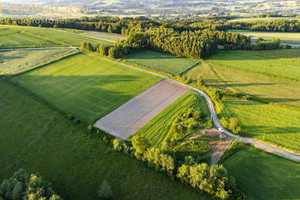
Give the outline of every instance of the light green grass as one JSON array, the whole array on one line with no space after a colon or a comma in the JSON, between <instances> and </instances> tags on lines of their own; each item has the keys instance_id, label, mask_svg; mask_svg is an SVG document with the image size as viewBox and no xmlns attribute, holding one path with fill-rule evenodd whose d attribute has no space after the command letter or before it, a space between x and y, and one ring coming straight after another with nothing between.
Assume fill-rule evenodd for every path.
<instances>
[{"instance_id":1,"label":"light green grass","mask_svg":"<svg viewBox=\"0 0 300 200\"><path fill-rule=\"evenodd\" d=\"M228 171L230 175L232 175L236 178L237 184L246 194L254 199L261 200L288 199L300 199L300 164L290 160L256 149L252 148L247 149L242 151L235 154L231 157L225 161L224 165Z\"/></svg>"},{"instance_id":2,"label":"light green grass","mask_svg":"<svg viewBox=\"0 0 300 200\"><path fill-rule=\"evenodd\" d=\"M0 182L9 177L20 168L24 168L31 173L40 173L43 178L52 183L54 189L65 199L85 199L94 200L98 199L98 190L103 180L107 180L110 184L116 200L122 200L143 199L147 200L160 199L210 199L208 196L200 195L197 191L178 182L171 181L169 177L160 172L156 172L153 168L149 168L146 164L120 152L112 151L112 144L106 144L97 137L92 135L88 135L81 125L75 125L58 111L35 99L30 96L23 90L0 80L0 111L1 109L0 122Z\"/></svg>"},{"instance_id":3,"label":"light green grass","mask_svg":"<svg viewBox=\"0 0 300 200\"><path fill-rule=\"evenodd\" d=\"M246 136L255 138L263 141L263 136L265 133L265 141L270 142L277 145L291 149L296 150L300 152L300 112L275 106L251 101L247 102L233 101L222 102L223 107L222 112L223 116L229 121L229 118L233 117L237 117L241 122Z\"/></svg>"},{"instance_id":4,"label":"light green grass","mask_svg":"<svg viewBox=\"0 0 300 200\"><path fill-rule=\"evenodd\" d=\"M70 49L50 49L48 50L27 50L5 51L0 52L0 75L14 75L27 71L54 61L73 54L78 52Z\"/></svg>"},{"instance_id":5,"label":"light green grass","mask_svg":"<svg viewBox=\"0 0 300 200\"><path fill-rule=\"evenodd\" d=\"M192 67L197 64L197 62L193 60L190 59L177 57L172 55L153 51L147 50L145 50L140 52L126 58L126 61L140 65L148 68L167 73L174 75L178 75L186 71Z\"/></svg>"},{"instance_id":6,"label":"light green grass","mask_svg":"<svg viewBox=\"0 0 300 200\"><path fill-rule=\"evenodd\" d=\"M65 112L70 113L82 120L91 123L110 112L160 80L158 77L104 60L85 54L77 54L63 59L40 68L13 78L13 80L34 93Z\"/></svg>"},{"instance_id":7,"label":"light green grass","mask_svg":"<svg viewBox=\"0 0 300 200\"><path fill-rule=\"evenodd\" d=\"M190 108L200 110L204 117L209 117L210 113L206 102L204 98L198 94L192 91L189 91L186 93L166 108L160 113L139 130L135 135L142 135L148 139L151 145L158 146L167 138L170 133L171 128L173 123L177 118L180 115L185 111L186 111Z\"/></svg>"},{"instance_id":8,"label":"light green grass","mask_svg":"<svg viewBox=\"0 0 300 200\"><path fill-rule=\"evenodd\" d=\"M96 38L108 40L116 41L120 39L120 40L127 39L127 36L126 36L119 34L110 33L95 31L83 31L80 35L96 37Z\"/></svg>"},{"instance_id":9,"label":"light green grass","mask_svg":"<svg viewBox=\"0 0 300 200\"><path fill-rule=\"evenodd\" d=\"M103 43L110 43L108 42L99 40L65 32L54 30L56 29L44 28L32 27L22 26L0 25L0 33L1 41L0 48L7 48L30 47L38 47L61 46L78 46L84 41L88 41L95 45Z\"/></svg>"},{"instance_id":10,"label":"light green grass","mask_svg":"<svg viewBox=\"0 0 300 200\"><path fill-rule=\"evenodd\" d=\"M252 39L257 40L255 39L262 38L266 40L279 39L280 39L282 43L293 44L300 45L300 33L280 32L269 32L257 31L239 30L228 30L232 32L237 32L250 36L252 36Z\"/></svg>"},{"instance_id":11,"label":"light green grass","mask_svg":"<svg viewBox=\"0 0 300 200\"><path fill-rule=\"evenodd\" d=\"M281 104L285 105L289 105L293 106L300 107L300 92L299 94L300 83L297 81L292 81L279 78L272 77L257 73L245 71L231 67L227 67L209 63L206 62L191 69L186 74L191 76L195 81L198 75L202 76L206 85L209 86L232 91L248 94L253 96L264 100Z\"/></svg>"},{"instance_id":12,"label":"light green grass","mask_svg":"<svg viewBox=\"0 0 300 200\"><path fill-rule=\"evenodd\" d=\"M270 50L252 51L253 50L246 51L242 51L245 53L254 55L267 57L277 59L284 59L291 60L295 61L300 62L300 48L296 48L298 49L286 49Z\"/></svg>"},{"instance_id":13,"label":"light green grass","mask_svg":"<svg viewBox=\"0 0 300 200\"><path fill-rule=\"evenodd\" d=\"M256 72L274 76L296 80L300 81L300 62L294 62L294 61L278 59L261 56L245 53L241 51L229 51L218 51L218 53L209 59L208 63L212 63L225 66Z\"/></svg>"}]
</instances>

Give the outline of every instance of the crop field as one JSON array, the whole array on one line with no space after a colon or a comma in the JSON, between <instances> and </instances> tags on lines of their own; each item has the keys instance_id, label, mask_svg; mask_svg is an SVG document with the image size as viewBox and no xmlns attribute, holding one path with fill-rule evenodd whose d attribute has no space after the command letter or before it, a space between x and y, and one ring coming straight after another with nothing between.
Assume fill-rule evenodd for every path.
<instances>
[{"instance_id":1,"label":"crop field","mask_svg":"<svg viewBox=\"0 0 300 200\"><path fill-rule=\"evenodd\" d=\"M260 150L253 148L246 148L248 149L239 152L235 154L225 161L224 164L230 175L234 176L236 179L238 187L242 189L247 195L254 199L264 200L285 199L299 199L300 193L300 163L295 162Z\"/></svg>"},{"instance_id":2,"label":"crop field","mask_svg":"<svg viewBox=\"0 0 300 200\"><path fill-rule=\"evenodd\" d=\"M94 135L89 135L81 124L75 124L58 111L34 98L21 88L4 81L0 79L0 113L0 182L9 177L20 168L24 168L32 173L40 173L43 178L52 183L54 189L65 199L98 199L98 190L103 180L107 180L111 186L115 199L122 199L126 200L139 199L151 200L154 199L210 199L210 197L199 194L197 191L178 182L171 181L169 177L148 167L145 163L122 153L114 151L111 144L107 144Z\"/></svg>"},{"instance_id":3,"label":"crop field","mask_svg":"<svg viewBox=\"0 0 300 200\"><path fill-rule=\"evenodd\" d=\"M126 61L140 65L148 68L167 73L174 75L179 75L184 72L196 65L199 62L190 59L177 57L172 55L153 51L149 50L145 50L140 52L126 58Z\"/></svg>"},{"instance_id":4,"label":"crop field","mask_svg":"<svg viewBox=\"0 0 300 200\"><path fill-rule=\"evenodd\" d=\"M295 33L277 32L269 32L257 31L239 30L229 30L232 32L238 32L247 35L252 36L252 39L257 40L258 38L262 38L266 40L279 39L280 39L282 43L300 45L300 33Z\"/></svg>"},{"instance_id":5,"label":"crop field","mask_svg":"<svg viewBox=\"0 0 300 200\"><path fill-rule=\"evenodd\" d=\"M47 28L42 28L22 26L18 26L0 25L0 34L2 41L0 48L7 48L30 47L37 47L60 46L78 46L84 41L88 41L95 45L103 43L110 43L108 42L99 40L65 32L59 31L53 29Z\"/></svg>"},{"instance_id":6,"label":"crop field","mask_svg":"<svg viewBox=\"0 0 300 200\"><path fill-rule=\"evenodd\" d=\"M96 38L109 40L116 41L120 39L120 40L127 39L127 36L122 35L120 34L108 33L104 32L90 31L83 31L80 35L96 37Z\"/></svg>"},{"instance_id":7,"label":"crop field","mask_svg":"<svg viewBox=\"0 0 300 200\"><path fill-rule=\"evenodd\" d=\"M192 91L189 91L183 95L173 103L166 108L143 127L134 135L142 135L148 139L151 145L158 146L169 136L172 125L175 120L182 112L186 111L190 108L200 110L204 117L210 117L210 113L206 102L204 98L198 94Z\"/></svg>"},{"instance_id":8,"label":"crop field","mask_svg":"<svg viewBox=\"0 0 300 200\"><path fill-rule=\"evenodd\" d=\"M12 80L26 88L28 90L67 113L71 113L76 117L86 122L91 123L105 115L154 84L160 80L158 77L136 70L119 65L115 63L104 60L85 54L77 54L66 58L29 72L13 78Z\"/></svg>"},{"instance_id":9,"label":"crop field","mask_svg":"<svg viewBox=\"0 0 300 200\"><path fill-rule=\"evenodd\" d=\"M97 121L94 126L108 133L124 140L132 135L163 110L189 90L187 88L164 79L149 88L133 98L107 115Z\"/></svg>"},{"instance_id":10,"label":"crop field","mask_svg":"<svg viewBox=\"0 0 300 200\"><path fill-rule=\"evenodd\" d=\"M245 53L241 51L229 51L220 51L215 55L209 59L208 63L213 63L219 65L231 67L265 74L300 81L300 62L298 62L287 60L278 59L255 55L251 54L249 50L249 53ZM258 53L260 52L254 51Z\"/></svg>"},{"instance_id":11,"label":"crop field","mask_svg":"<svg viewBox=\"0 0 300 200\"><path fill-rule=\"evenodd\" d=\"M299 91L300 83L297 81L288 80L279 78L272 77L262 74L254 72L246 71L240 69L218 65L208 62L211 60L207 60L207 61L198 65L187 72L186 74L190 76L195 81L199 75L201 75L206 85L232 91L237 92L248 94L268 101L286 105L300 107L300 95Z\"/></svg>"},{"instance_id":12,"label":"crop field","mask_svg":"<svg viewBox=\"0 0 300 200\"><path fill-rule=\"evenodd\" d=\"M222 114L228 122L230 117L237 117L241 121L244 133L245 131L245 136L252 137L263 141L263 135L265 134L264 140L271 143L300 152L300 112L288 109L282 108L277 106L265 104L250 101L246 102L242 101L223 101L222 104L223 110Z\"/></svg>"},{"instance_id":13,"label":"crop field","mask_svg":"<svg viewBox=\"0 0 300 200\"><path fill-rule=\"evenodd\" d=\"M0 76L3 75L15 75L35 68L41 66L70 55L77 53L77 52L71 49L63 48L59 49L55 49L35 50L26 50L4 51L0 52Z\"/></svg>"}]
</instances>

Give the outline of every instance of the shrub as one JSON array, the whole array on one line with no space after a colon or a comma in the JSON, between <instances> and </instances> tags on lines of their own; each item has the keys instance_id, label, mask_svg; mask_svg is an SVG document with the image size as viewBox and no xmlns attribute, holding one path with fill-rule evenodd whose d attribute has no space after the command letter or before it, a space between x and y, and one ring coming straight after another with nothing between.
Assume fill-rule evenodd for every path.
<instances>
[{"instance_id":1,"label":"shrub","mask_svg":"<svg viewBox=\"0 0 300 200\"><path fill-rule=\"evenodd\" d=\"M122 148L123 140L119 139L120 138L115 138L113 141L113 146L114 150L118 151L122 151Z\"/></svg>"},{"instance_id":2,"label":"shrub","mask_svg":"<svg viewBox=\"0 0 300 200\"><path fill-rule=\"evenodd\" d=\"M234 118L230 118L230 121L228 127L234 134L239 134L242 130L241 124L239 120L240 119Z\"/></svg>"},{"instance_id":3,"label":"shrub","mask_svg":"<svg viewBox=\"0 0 300 200\"><path fill-rule=\"evenodd\" d=\"M87 130L90 134L94 129L93 125L88 125Z\"/></svg>"}]
</instances>

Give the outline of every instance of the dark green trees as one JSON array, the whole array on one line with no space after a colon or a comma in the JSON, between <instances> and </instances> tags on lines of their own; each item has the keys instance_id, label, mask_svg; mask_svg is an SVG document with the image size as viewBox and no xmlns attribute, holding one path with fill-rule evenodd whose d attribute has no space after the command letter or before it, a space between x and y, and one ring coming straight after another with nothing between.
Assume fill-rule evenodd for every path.
<instances>
[{"instance_id":1,"label":"dark green trees","mask_svg":"<svg viewBox=\"0 0 300 200\"><path fill-rule=\"evenodd\" d=\"M27 173L24 169L19 169L11 178L4 180L0 186L0 199L11 200L21 200L25 199L32 200L41 200L39 199L48 200L60 200L61 198L55 192L52 188L50 184L44 181L39 175L31 174L31 175Z\"/></svg>"}]
</instances>

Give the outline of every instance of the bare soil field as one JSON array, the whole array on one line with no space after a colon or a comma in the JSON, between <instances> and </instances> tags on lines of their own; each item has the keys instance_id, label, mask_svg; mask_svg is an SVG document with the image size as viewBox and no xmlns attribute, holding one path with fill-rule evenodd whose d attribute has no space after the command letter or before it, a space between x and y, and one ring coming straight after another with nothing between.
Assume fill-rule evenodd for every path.
<instances>
[{"instance_id":1,"label":"bare soil field","mask_svg":"<svg viewBox=\"0 0 300 200\"><path fill-rule=\"evenodd\" d=\"M100 129L121 139L126 139L132 135L163 110L186 92L189 89L166 80L162 80L130 100L109 114L98 120L94 125L95 127Z\"/></svg>"}]
</instances>

